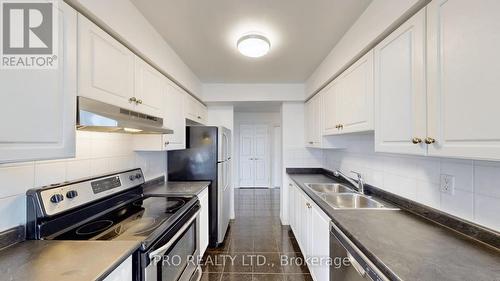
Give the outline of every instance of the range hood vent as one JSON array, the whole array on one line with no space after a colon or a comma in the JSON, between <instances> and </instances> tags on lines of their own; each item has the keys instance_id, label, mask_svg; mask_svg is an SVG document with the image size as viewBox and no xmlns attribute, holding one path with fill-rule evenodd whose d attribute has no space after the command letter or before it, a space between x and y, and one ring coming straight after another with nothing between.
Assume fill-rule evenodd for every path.
<instances>
[{"instance_id":1,"label":"range hood vent","mask_svg":"<svg viewBox=\"0 0 500 281\"><path fill-rule=\"evenodd\" d=\"M163 119L161 118L122 108L102 102L79 96L77 99L77 129L87 131L110 132L136 134L172 134L174 131L163 127Z\"/></svg>"}]
</instances>

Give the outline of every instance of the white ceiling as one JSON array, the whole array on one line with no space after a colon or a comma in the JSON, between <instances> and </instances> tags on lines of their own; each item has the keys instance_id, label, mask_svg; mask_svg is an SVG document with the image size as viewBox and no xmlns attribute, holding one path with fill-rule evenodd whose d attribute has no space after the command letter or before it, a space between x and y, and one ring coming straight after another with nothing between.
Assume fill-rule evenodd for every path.
<instances>
[{"instance_id":1,"label":"white ceiling","mask_svg":"<svg viewBox=\"0 0 500 281\"><path fill-rule=\"evenodd\" d=\"M285 83L304 82L369 4L372 0L180 0L131 0L191 69L204 83ZM239 54L235 46L237 40L242 34L257 31L269 38L271 42L271 51L265 56L257 59L247 58Z\"/></svg>"}]
</instances>

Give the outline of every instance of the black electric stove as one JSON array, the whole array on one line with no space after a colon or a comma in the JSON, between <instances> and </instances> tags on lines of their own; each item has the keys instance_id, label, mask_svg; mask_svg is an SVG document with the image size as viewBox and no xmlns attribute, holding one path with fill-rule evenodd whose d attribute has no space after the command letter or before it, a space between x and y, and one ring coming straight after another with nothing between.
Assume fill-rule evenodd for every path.
<instances>
[{"instance_id":1,"label":"black electric stove","mask_svg":"<svg viewBox=\"0 0 500 281\"><path fill-rule=\"evenodd\" d=\"M99 240L103 241L116 240L132 240L141 242L141 248L133 255L134 265L134 280L167 280L162 275L162 268L152 264L154 259L153 255L167 255L171 243L174 248L177 241L182 239L193 248L189 255L197 254L199 243L197 233L197 215L200 209L199 198L192 196L143 195L142 187L144 181L142 172L139 168L119 173L32 189L27 192L27 239L38 240Z\"/></svg>"},{"instance_id":2,"label":"black electric stove","mask_svg":"<svg viewBox=\"0 0 500 281\"><path fill-rule=\"evenodd\" d=\"M155 238L166 230L172 222L175 222L177 215L182 213L186 204L191 205L193 197L147 196L127 204L114 210L87 221L63 232L49 237L49 239L58 240L139 240L146 242ZM148 248L145 242L144 248Z\"/></svg>"}]
</instances>

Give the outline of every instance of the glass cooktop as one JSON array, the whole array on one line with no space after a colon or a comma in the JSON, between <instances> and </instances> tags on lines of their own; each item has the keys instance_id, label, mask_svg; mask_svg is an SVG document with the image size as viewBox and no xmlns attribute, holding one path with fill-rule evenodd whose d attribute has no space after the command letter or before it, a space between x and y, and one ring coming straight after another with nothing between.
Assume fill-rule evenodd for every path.
<instances>
[{"instance_id":1,"label":"glass cooktop","mask_svg":"<svg viewBox=\"0 0 500 281\"><path fill-rule=\"evenodd\" d=\"M168 228L168 219L176 214L191 198L185 197L149 196L136 201L114 211L110 212L78 226L68 231L53 238L56 240L143 240L151 235L157 228Z\"/></svg>"}]
</instances>

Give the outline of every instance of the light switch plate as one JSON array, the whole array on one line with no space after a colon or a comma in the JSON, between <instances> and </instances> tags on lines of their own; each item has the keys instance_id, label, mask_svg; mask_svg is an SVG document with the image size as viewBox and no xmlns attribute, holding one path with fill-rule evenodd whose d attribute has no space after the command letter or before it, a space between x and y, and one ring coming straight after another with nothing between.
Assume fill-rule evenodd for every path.
<instances>
[{"instance_id":1,"label":"light switch plate","mask_svg":"<svg viewBox=\"0 0 500 281\"><path fill-rule=\"evenodd\" d=\"M455 181L455 177L451 175L441 174L440 177L440 189L442 193L444 193L452 195L454 194Z\"/></svg>"}]
</instances>

